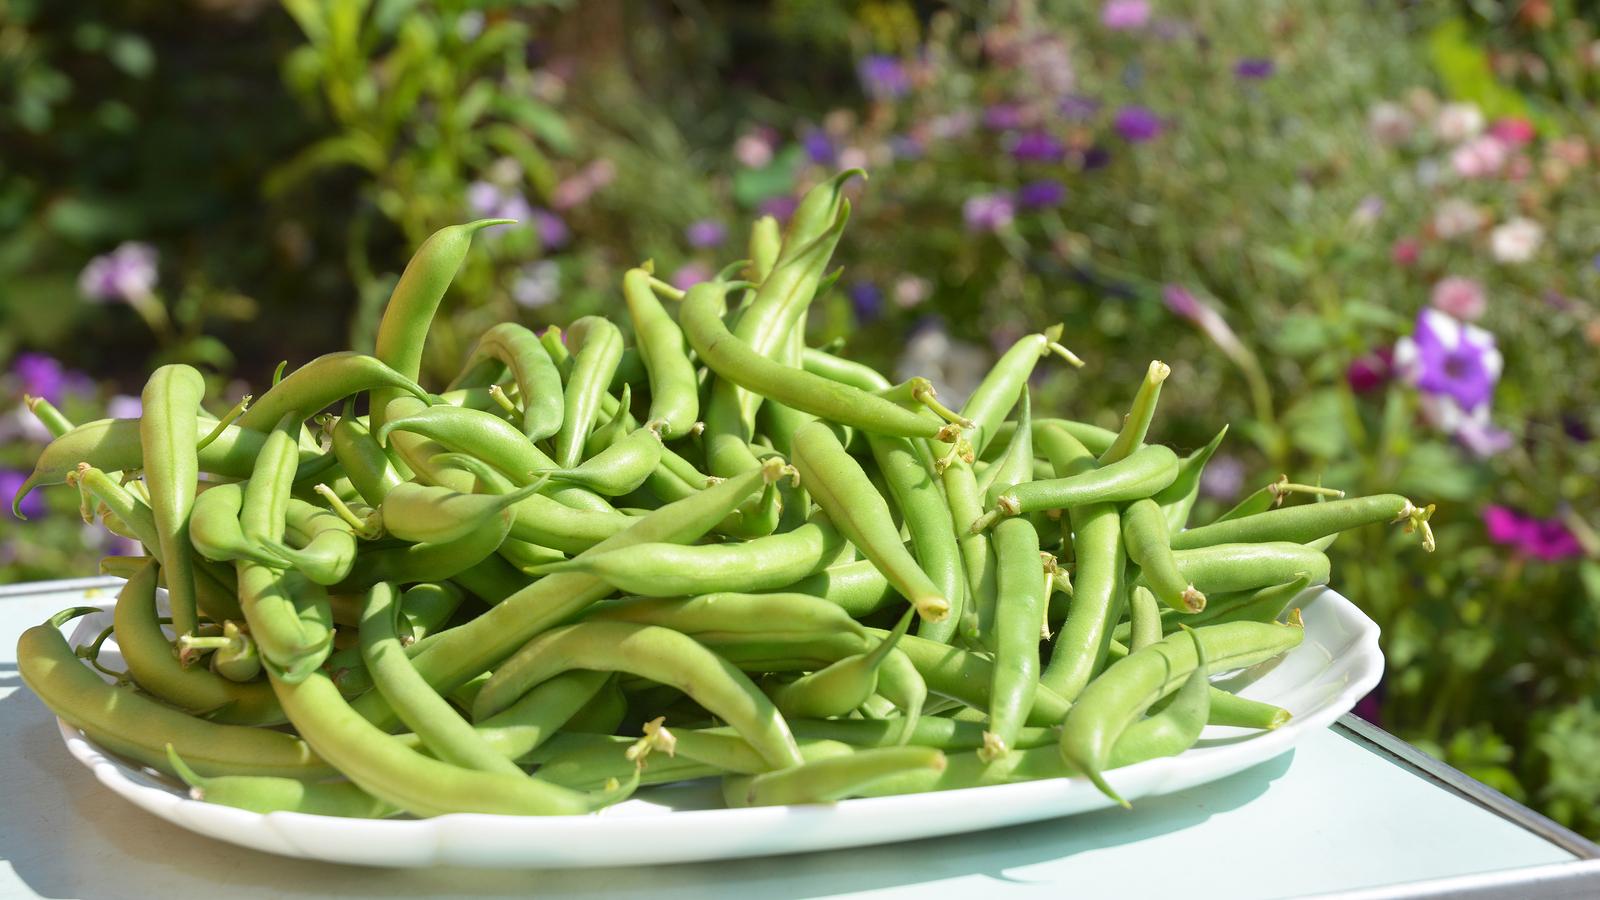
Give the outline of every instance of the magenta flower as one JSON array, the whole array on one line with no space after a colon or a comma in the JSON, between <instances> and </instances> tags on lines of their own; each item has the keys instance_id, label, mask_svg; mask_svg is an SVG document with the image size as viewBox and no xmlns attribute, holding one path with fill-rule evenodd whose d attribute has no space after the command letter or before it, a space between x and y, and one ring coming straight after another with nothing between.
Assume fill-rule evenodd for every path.
<instances>
[{"instance_id":1,"label":"magenta flower","mask_svg":"<svg viewBox=\"0 0 1600 900\"><path fill-rule=\"evenodd\" d=\"M1020 162L1031 162L1054 163L1062 161L1065 157L1066 148L1061 140L1046 132L1034 130L1019 134L1012 143L1010 151L1013 158Z\"/></svg>"},{"instance_id":2,"label":"magenta flower","mask_svg":"<svg viewBox=\"0 0 1600 900\"><path fill-rule=\"evenodd\" d=\"M870 98L878 100L892 100L905 96L911 89L910 78L906 68L900 59L889 55L873 54L865 57L858 62L857 72L864 91Z\"/></svg>"},{"instance_id":3,"label":"magenta flower","mask_svg":"<svg viewBox=\"0 0 1600 900\"><path fill-rule=\"evenodd\" d=\"M711 219L703 219L692 223L685 228L685 239L690 246L699 249L710 249L721 245L727 239L727 229L722 223Z\"/></svg>"},{"instance_id":4,"label":"magenta flower","mask_svg":"<svg viewBox=\"0 0 1600 900\"><path fill-rule=\"evenodd\" d=\"M1025 209L1039 209L1057 207L1065 201L1067 194L1066 188L1058 180L1042 179L1023 184L1017 189L1015 198L1018 206Z\"/></svg>"},{"instance_id":5,"label":"magenta flower","mask_svg":"<svg viewBox=\"0 0 1600 900\"><path fill-rule=\"evenodd\" d=\"M1372 352L1356 358L1347 366L1346 379L1352 390L1358 394L1365 394L1381 389L1393 377L1393 349L1388 347L1382 347Z\"/></svg>"},{"instance_id":6,"label":"magenta flower","mask_svg":"<svg viewBox=\"0 0 1600 900\"><path fill-rule=\"evenodd\" d=\"M10 498L14 496L26 480L27 472L11 469L0 469L0 497ZM19 509L23 516L29 518L36 518L44 514L46 510L41 493L34 491L21 501Z\"/></svg>"},{"instance_id":7,"label":"magenta flower","mask_svg":"<svg viewBox=\"0 0 1600 900\"><path fill-rule=\"evenodd\" d=\"M88 299L101 302L112 301L127 302L149 296L157 284L158 276L157 266L158 254L152 245L140 242L125 242L109 253L94 257L80 273L78 284L80 293Z\"/></svg>"},{"instance_id":8,"label":"magenta flower","mask_svg":"<svg viewBox=\"0 0 1600 900\"><path fill-rule=\"evenodd\" d=\"M1522 146L1532 142L1536 135L1535 128L1529 120L1523 118L1512 117L1495 120L1489 127L1487 132L1510 146Z\"/></svg>"},{"instance_id":9,"label":"magenta flower","mask_svg":"<svg viewBox=\"0 0 1600 900\"><path fill-rule=\"evenodd\" d=\"M1486 312L1487 298L1483 285L1474 279L1457 276L1443 278L1433 286L1430 298L1431 305L1462 321L1476 321Z\"/></svg>"},{"instance_id":10,"label":"magenta flower","mask_svg":"<svg viewBox=\"0 0 1600 900\"><path fill-rule=\"evenodd\" d=\"M1024 110L1021 106L1010 103L997 103L984 109L983 120L984 127L998 131L1004 131L1020 129L1026 124L1026 115Z\"/></svg>"},{"instance_id":11,"label":"magenta flower","mask_svg":"<svg viewBox=\"0 0 1600 900\"><path fill-rule=\"evenodd\" d=\"M1261 80L1271 77L1275 72L1275 64L1271 59L1263 58L1245 58L1236 62L1234 68L1235 76L1241 80Z\"/></svg>"},{"instance_id":12,"label":"magenta flower","mask_svg":"<svg viewBox=\"0 0 1600 900\"><path fill-rule=\"evenodd\" d=\"M1114 119L1113 126L1116 132L1125 140L1131 143L1144 143L1159 137L1164 129L1164 124L1161 118L1150 109L1140 106L1128 106L1119 110Z\"/></svg>"},{"instance_id":13,"label":"magenta flower","mask_svg":"<svg viewBox=\"0 0 1600 900\"><path fill-rule=\"evenodd\" d=\"M671 284L681 290L687 290L697 284L710 280L714 274L703 264L696 262L690 262L677 269L669 279Z\"/></svg>"},{"instance_id":14,"label":"magenta flower","mask_svg":"<svg viewBox=\"0 0 1600 900\"><path fill-rule=\"evenodd\" d=\"M963 217L968 230L974 232L993 232L1010 225L1015 218L1015 205L1013 200L1008 194L996 193L976 195L967 199L963 207Z\"/></svg>"},{"instance_id":15,"label":"magenta flower","mask_svg":"<svg viewBox=\"0 0 1600 900\"><path fill-rule=\"evenodd\" d=\"M1148 24L1151 17L1151 8L1148 0L1108 0L1101 6L1101 24L1108 29L1116 31L1126 31L1142 29Z\"/></svg>"},{"instance_id":16,"label":"magenta flower","mask_svg":"<svg viewBox=\"0 0 1600 900\"><path fill-rule=\"evenodd\" d=\"M1460 177L1471 179L1492 177L1503 170L1510 159L1511 147L1494 135L1486 134L1471 139L1460 145L1451 153L1450 162L1452 167Z\"/></svg>"},{"instance_id":17,"label":"magenta flower","mask_svg":"<svg viewBox=\"0 0 1600 900\"><path fill-rule=\"evenodd\" d=\"M1404 237L1395 241L1391 248L1391 260L1402 267L1409 267L1416 264L1420 256L1421 248L1420 242L1410 237Z\"/></svg>"},{"instance_id":18,"label":"magenta flower","mask_svg":"<svg viewBox=\"0 0 1600 900\"><path fill-rule=\"evenodd\" d=\"M1483 510L1483 518L1489 538L1494 543L1509 547L1520 556L1550 562L1582 556L1584 547L1559 519L1539 519L1499 505L1490 505Z\"/></svg>"}]
</instances>

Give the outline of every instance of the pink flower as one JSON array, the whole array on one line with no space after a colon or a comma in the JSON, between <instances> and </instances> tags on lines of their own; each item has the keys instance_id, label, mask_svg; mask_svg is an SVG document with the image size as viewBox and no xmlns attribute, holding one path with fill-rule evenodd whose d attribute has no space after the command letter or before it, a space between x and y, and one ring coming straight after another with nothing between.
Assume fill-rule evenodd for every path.
<instances>
[{"instance_id":1,"label":"pink flower","mask_svg":"<svg viewBox=\"0 0 1600 900\"><path fill-rule=\"evenodd\" d=\"M1151 11L1148 0L1106 0L1101 9L1101 23L1110 30L1125 31L1143 29L1149 22Z\"/></svg>"},{"instance_id":2,"label":"pink flower","mask_svg":"<svg viewBox=\"0 0 1600 900\"><path fill-rule=\"evenodd\" d=\"M1474 279L1451 275L1434 284L1430 298L1431 305L1462 321L1476 321L1486 312L1487 300L1483 285Z\"/></svg>"},{"instance_id":3,"label":"pink flower","mask_svg":"<svg viewBox=\"0 0 1600 900\"><path fill-rule=\"evenodd\" d=\"M1528 119L1511 117L1499 119L1492 123L1488 130L1490 134L1507 144L1513 146L1522 146L1531 142L1536 134L1534 127Z\"/></svg>"},{"instance_id":4,"label":"pink flower","mask_svg":"<svg viewBox=\"0 0 1600 900\"><path fill-rule=\"evenodd\" d=\"M1493 135L1482 135L1460 145L1451 153L1450 164L1457 174L1464 178L1485 178L1500 174L1510 159L1510 147Z\"/></svg>"},{"instance_id":5,"label":"pink flower","mask_svg":"<svg viewBox=\"0 0 1600 900\"><path fill-rule=\"evenodd\" d=\"M1393 349L1388 347L1383 347L1355 359L1347 367L1346 378L1352 390L1358 394L1370 393L1380 389L1393 378Z\"/></svg>"},{"instance_id":6,"label":"pink flower","mask_svg":"<svg viewBox=\"0 0 1600 900\"><path fill-rule=\"evenodd\" d=\"M1420 255L1421 246L1417 238L1405 237L1395 241L1391 248L1391 259L1398 265L1405 267L1410 267L1416 264Z\"/></svg>"},{"instance_id":7,"label":"pink flower","mask_svg":"<svg viewBox=\"0 0 1600 900\"><path fill-rule=\"evenodd\" d=\"M1525 515L1504 506L1490 505L1483 510L1483 519L1491 542L1512 548L1518 555L1546 562L1552 562L1583 555L1583 547L1569 529L1557 518L1541 519Z\"/></svg>"}]
</instances>

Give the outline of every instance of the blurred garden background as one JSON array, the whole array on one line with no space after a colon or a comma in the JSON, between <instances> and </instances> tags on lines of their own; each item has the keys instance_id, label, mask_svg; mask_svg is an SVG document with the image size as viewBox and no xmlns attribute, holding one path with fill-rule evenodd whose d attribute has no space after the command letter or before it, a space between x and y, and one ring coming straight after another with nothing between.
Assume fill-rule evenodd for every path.
<instances>
[{"instance_id":1,"label":"blurred garden background","mask_svg":"<svg viewBox=\"0 0 1600 900\"><path fill-rule=\"evenodd\" d=\"M809 339L906 374L930 375L957 400L1016 336L1059 321L1087 367L1038 380L1034 407L1113 426L1152 357L1173 365L1154 435L1182 450L1201 445L1226 421L1230 438L1206 472L1205 501L1214 512L1281 475L1364 493L1394 491L1437 506L1438 552L1425 556L1399 529L1371 529L1335 543L1335 584L1382 624L1389 675L1362 713L1483 781L1591 835L1600 835L1600 451L1600 157L1600 8L1578 0L950 0L592 0L568 3L503 0L196 0L78 4L0 0L0 489L8 499L47 437L24 400L43 396L75 421L136 413L143 376L155 362L186 360L213 376L217 409L269 382L276 363L371 343L378 313L410 251L437 226L489 215L520 220L478 242L431 340L429 366L447 374L486 325L511 318L534 326L620 306L620 272L647 258L679 285L740 259L749 223L762 212L784 217L801 191L842 168L861 167L840 278L812 312ZM92 574L111 537L79 520L72 491L44 491L24 504L30 523L0 519L0 578L8 582Z\"/></svg>"}]
</instances>

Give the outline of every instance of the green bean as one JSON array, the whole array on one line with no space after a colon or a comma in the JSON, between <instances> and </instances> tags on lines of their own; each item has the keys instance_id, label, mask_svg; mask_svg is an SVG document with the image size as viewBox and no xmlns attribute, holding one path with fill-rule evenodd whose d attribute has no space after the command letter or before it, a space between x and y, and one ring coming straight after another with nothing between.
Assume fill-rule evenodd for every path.
<instances>
[{"instance_id":1,"label":"green bean","mask_svg":"<svg viewBox=\"0 0 1600 900\"><path fill-rule=\"evenodd\" d=\"M907 597L923 618L936 621L949 615L951 604L902 544L887 504L871 484L862 468L845 450L831 430L818 421L804 427L796 434L794 464L800 470L802 482L837 527L865 556L873 561L901 594Z\"/></svg>"},{"instance_id":2,"label":"green bean","mask_svg":"<svg viewBox=\"0 0 1600 900\"><path fill-rule=\"evenodd\" d=\"M868 559L835 565L779 589L781 591L809 595L826 600L858 619L891 605L897 598L888 581L874 563Z\"/></svg>"},{"instance_id":3,"label":"green bean","mask_svg":"<svg viewBox=\"0 0 1600 900\"><path fill-rule=\"evenodd\" d=\"M1151 645L1128 656L1090 686L1068 715L1062 729L1060 751L1063 759L1083 770L1102 792L1125 807L1129 805L1105 781L1102 772L1110 762L1115 747L1125 741L1134 746L1149 748L1151 755L1173 755L1189 747L1197 740L1209 714L1208 669L1205 648L1194 629L1186 629L1187 633ZM1172 703L1164 710L1143 720L1139 719L1165 688L1167 672L1181 665L1187 674ZM1178 660L1173 641L1183 639L1190 655L1186 660Z\"/></svg>"},{"instance_id":4,"label":"green bean","mask_svg":"<svg viewBox=\"0 0 1600 900\"><path fill-rule=\"evenodd\" d=\"M947 642L955 634L967 596L968 585L951 510L928 464L920 459L912 442L905 438L870 435L868 444L896 504L901 512L911 539L912 552L919 566L932 582L936 591L949 600L951 613L938 621L921 620L917 632L925 638Z\"/></svg>"},{"instance_id":5,"label":"green bean","mask_svg":"<svg viewBox=\"0 0 1600 900\"><path fill-rule=\"evenodd\" d=\"M661 597L688 596L717 592L753 592L779 589L820 570L838 551L844 539L821 512L808 523L792 531L744 542L702 545L644 544L605 553L587 553L570 560L541 567L537 573L578 572L595 575L625 593Z\"/></svg>"},{"instance_id":6,"label":"green bean","mask_svg":"<svg viewBox=\"0 0 1600 900\"><path fill-rule=\"evenodd\" d=\"M244 725L270 725L283 721L283 715L265 682L238 684L205 669L185 666L174 652L172 642L161 630L156 604L157 564L148 560L128 581L119 593L114 613L115 633L124 663L137 685L152 695L183 710L221 723Z\"/></svg>"},{"instance_id":7,"label":"green bean","mask_svg":"<svg viewBox=\"0 0 1600 900\"><path fill-rule=\"evenodd\" d=\"M764 357L729 332L720 318L728 286L715 282L703 282L690 289L680 312L680 323L702 362L725 380L767 398L808 413L869 432L910 437L955 437L958 428L925 418L886 399Z\"/></svg>"},{"instance_id":8,"label":"green bean","mask_svg":"<svg viewBox=\"0 0 1600 900\"><path fill-rule=\"evenodd\" d=\"M1175 630L1179 620L1193 627L1201 625L1237 621L1271 622L1277 620L1282 613L1311 584L1311 575L1307 573L1289 581L1253 590L1216 594L1210 598L1206 609L1200 613L1191 615L1180 615L1170 610L1163 614L1163 628L1167 631ZM1128 636L1128 627L1123 625L1118 627L1114 637L1124 641Z\"/></svg>"},{"instance_id":9,"label":"green bean","mask_svg":"<svg viewBox=\"0 0 1600 900\"><path fill-rule=\"evenodd\" d=\"M1124 589L1123 578L1125 563L1120 516L1114 504L1091 504L1070 509L1076 567L1073 596L1066 619L1055 638L1049 662L1041 675L1040 682L1071 702L1081 693L1105 658L1106 640L1116 621Z\"/></svg>"},{"instance_id":10,"label":"green bean","mask_svg":"<svg viewBox=\"0 0 1600 900\"><path fill-rule=\"evenodd\" d=\"M1344 491L1317 486L1291 483L1287 474L1249 494L1210 524L1216 524L1263 512L1281 506L1290 494L1315 496L1319 501L1326 498L1344 498Z\"/></svg>"},{"instance_id":11,"label":"green bean","mask_svg":"<svg viewBox=\"0 0 1600 900\"><path fill-rule=\"evenodd\" d=\"M448 488L422 485L411 482L397 486L386 495L379 511L384 530L391 535L404 541L443 543L460 540L493 520L508 519L505 513L513 505L537 493L543 487L543 483L534 483L503 494L461 493Z\"/></svg>"},{"instance_id":12,"label":"green bean","mask_svg":"<svg viewBox=\"0 0 1600 900\"><path fill-rule=\"evenodd\" d=\"M1214 546L1175 551L1173 557L1182 576L1206 591L1221 592L1249 590L1284 583L1307 575L1312 585L1326 584L1330 573L1330 563L1326 555L1314 549L1290 542L1269 542L1248 544L1219 544Z\"/></svg>"},{"instance_id":13,"label":"green bean","mask_svg":"<svg viewBox=\"0 0 1600 900\"><path fill-rule=\"evenodd\" d=\"M775 705L785 717L827 718L846 715L863 705L878 688L879 670L909 626L913 610L907 610L892 633L869 651L847 657L777 688L770 694Z\"/></svg>"},{"instance_id":14,"label":"green bean","mask_svg":"<svg viewBox=\"0 0 1600 900\"><path fill-rule=\"evenodd\" d=\"M1131 627L1129 631L1130 649L1136 651L1160 640L1163 635L1161 609L1155 596L1148 588L1142 585L1136 585L1132 590L1129 601L1131 621Z\"/></svg>"},{"instance_id":15,"label":"green bean","mask_svg":"<svg viewBox=\"0 0 1600 900\"><path fill-rule=\"evenodd\" d=\"M930 747L952 752L981 749L984 745L983 736L986 724L960 721L931 715L921 718L909 732L893 720L841 719L790 719L791 729L801 742L817 740L833 740L859 747L893 746L904 736L911 745ZM1053 749L1059 738L1055 728L1025 727L1019 730L1012 746L1014 751L1048 746Z\"/></svg>"},{"instance_id":16,"label":"green bean","mask_svg":"<svg viewBox=\"0 0 1600 900\"><path fill-rule=\"evenodd\" d=\"M991 756L1002 756L1011 749L1028 713L1033 709L1040 673L1039 649L1040 629L1045 613L1046 589L1037 532L1025 519L1009 519L995 529L994 542L997 558L998 595L1005 601L997 605L995 616L995 652L989 703L990 729L985 738L984 752Z\"/></svg>"},{"instance_id":17,"label":"green bean","mask_svg":"<svg viewBox=\"0 0 1600 900\"><path fill-rule=\"evenodd\" d=\"M532 686L559 673L574 668L629 672L679 689L738 730L775 769L800 764L800 756L788 728L772 704L741 671L685 635L661 627L620 622L590 621L551 630L533 639L497 669L474 701L473 717L481 719L500 711Z\"/></svg>"},{"instance_id":18,"label":"green bean","mask_svg":"<svg viewBox=\"0 0 1600 900\"><path fill-rule=\"evenodd\" d=\"M364 590L379 582L387 581L402 584L437 581L455 577L493 555L511 530L511 517L508 510L488 519L463 536L450 541L409 544L368 549L358 555L348 576L335 587L341 591Z\"/></svg>"},{"instance_id":19,"label":"green bean","mask_svg":"<svg viewBox=\"0 0 1600 900\"><path fill-rule=\"evenodd\" d=\"M1170 373L1170 367L1158 360L1151 362L1122 427L1115 440L1100 456L1098 461L1104 466L1126 458L1143 444L1154 414L1162 384Z\"/></svg>"},{"instance_id":20,"label":"green bean","mask_svg":"<svg viewBox=\"0 0 1600 900\"><path fill-rule=\"evenodd\" d=\"M332 585L345 579L353 567L357 552L357 533L348 523L334 513L297 498L291 498L286 509L286 533L293 539L283 554L295 568L312 581L320 585Z\"/></svg>"},{"instance_id":21,"label":"green bean","mask_svg":"<svg viewBox=\"0 0 1600 900\"><path fill-rule=\"evenodd\" d=\"M577 733L614 734L627 716L628 700L620 686L618 677L614 675L602 685L599 691L562 726L564 731Z\"/></svg>"},{"instance_id":22,"label":"green bean","mask_svg":"<svg viewBox=\"0 0 1600 900\"><path fill-rule=\"evenodd\" d=\"M222 562L246 559L266 565L286 568L290 565L283 545L257 539L253 540L245 536L240 525L239 515L243 499L243 487L239 482L211 485L196 497L192 510L189 535L192 546L205 559Z\"/></svg>"},{"instance_id":23,"label":"green bean","mask_svg":"<svg viewBox=\"0 0 1600 900\"><path fill-rule=\"evenodd\" d=\"M942 772L946 764L944 754L937 749L921 747L890 747L855 751L849 755L808 762L796 768L753 776L733 777L725 780L724 799L731 808L808 803L827 803L854 796L879 781L911 771Z\"/></svg>"},{"instance_id":24,"label":"green bean","mask_svg":"<svg viewBox=\"0 0 1600 900\"><path fill-rule=\"evenodd\" d=\"M1206 547L1227 543L1242 543L1266 541L1285 541L1304 544L1332 534L1366 525L1387 522L1404 522L1407 532L1417 528L1422 531L1424 548L1431 551L1434 543L1428 523L1433 507L1419 508L1406 498L1393 493L1274 509L1187 530L1173 537L1172 547L1177 550Z\"/></svg>"},{"instance_id":25,"label":"green bean","mask_svg":"<svg viewBox=\"0 0 1600 900\"><path fill-rule=\"evenodd\" d=\"M378 359L361 353L342 351L324 355L307 363L262 394L237 420L238 427L267 432L281 419L288 415L300 420L308 419L325 408L349 396L368 390L386 389L409 394L427 402L428 394L409 376L399 373Z\"/></svg>"},{"instance_id":26,"label":"green bean","mask_svg":"<svg viewBox=\"0 0 1600 900\"><path fill-rule=\"evenodd\" d=\"M538 441L551 437L559 430L563 417L562 380L556 365L536 334L517 323L503 322L486 329L470 353L460 375L451 383L450 388L489 386L500 380L501 373L509 370L516 386L521 404L521 429L529 440Z\"/></svg>"},{"instance_id":27,"label":"green bean","mask_svg":"<svg viewBox=\"0 0 1600 900\"><path fill-rule=\"evenodd\" d=\"M1147 498L1130 503L1122 512L1124 546L1131 561L1140 567L1140 580L1167 606L1182 612L1195 613L1205 609L1206 596L1182 575L1173 556L1166 519L1159 505L1152 499Z\"/></svg>"},{"instance_id":28,"label":"green bean","mask_svg":"<svg viewBox=\"0 0 1600 900\"><path fill-rule=\"evenodd\" d=\"M994 508L972 525L974 531L984 530L1003 517L1054 509L1067 509L1085 504L1137 500L1152 496L1172 483L1178 471L1177 456L1167 447L1147 444L1127 457L1080 474L1043 481L1020 483L998 499Z\"/></svg>"},{"instance_id":29,"label":"green bean","mask_svg":"<svg viewBox=\"0 0 1600 900\"><path fill-rule=\"evenodd\" d=\"M1170 532L1177 533L1186 526L1190 512L1199 495L1201 477L1205 466L1221 444L1228 431L1226 424L1210 442L1180 460L1178 475L1171 485L1154 495L1153 499L1160 505Z\"/></svg>"},{"instance_id":30,"label":"green bean","mask_svg":"<svg viewBox=\"0 0 1600 900\"><path fill-rule=\"evenodd\" d=\"M1031 420L1031 399L1028 391L1024 389L1021 396L1017 436L1007 447L1005 454L983 474L978 483L980 491L986 499L989 505L993 505L1001 495L1020 483L1031 481L1034 459Z\"/></svg>"},{"instance_id":31,"label":"green bean","mask_svg":"<svg viewBox=\"0 0 1600 900\"><path fill-rule=\"evenodd\" d=\"M564 468L573 468L580 463L584 445L599 412L600 396L606 392L621 358L623 343L620 331L605 318L589 315L574 322L567 332L574 348L572 373L566 380L563 421L553 441L555 463Z\"/></svg>"},{"instance_id":32,"label":"green bean","mask_svg":"<svg viewBox=\"0 0 1600 900\"><path fill-rule=\"evenodd\" d=\"M255 641L242 631L239 625L231 620L223 624L223 633L220 637L196 638L194 642L205 641L222 641L220 645L213 647L210 659L210 670L230 681L242 683L255 681L262 672L261 660ZM265 688L265 682L256 682Z\"/></svg>"},{"instance_id":33,"label":"green bean","mask_svg":"<svg viewBox=\"0 0 1600 900\"><path fill-rule=\"evenodd\" d=\"M637 346L648 376L651 398L649 418L660 424L661 435L665 440L679 437L687 433L699 415L698 383L694 367L689 359L682 331L666 312L650 287L648 270L632 269L624 275L622 285L623 293L633 325Z\"/></svg>"},{"instance_id":34,"label":"green bean","mask_svg":"<svg viewBox=\"0 0 1600 900\"><path fill-rule=\"evenodd\" d=\"M337 418L328 429L333 454L364 500L376 509L389 491L404 481L410 472L402 473L391 458L371 434L365 424L348 415Z\"/></svg>"},{"instance_id":35,"label":"green bean","mask_svg":"<svg viewBox=\"0 0 1600 900\"><path fill-rule=\"evenodd\" d=\"M374 356L403 377L415 380L419 377L426 338L439 305L452 280L464 261L473 236L483 228L513 221L505 219L484 219L469 223L441 228L423 242L405 268L391 295L379 325ZM402 392L390 389L373 390L370 399L371 428L375 430L384 424L387 404Z\"/></svg>"},{"instance_id":36,"label":"green bean","mask_svg":"<svg viewBox=\"0 0 1600 900\"><path fill-rule=\"evenodd\" d=\"M981 453L994 439L1007 414L1016 404L1039 360L1053 353L1077 367L1083 363L1059 343L1064 326L1056 325L1040 333L1027 335L1015 342L992 368L961 410L962 415L975 424L968 436L975 453Z\"/></svg>"},{"instance_id":37,"label":"green bean","mask_svg":"<svg viewBox=\"0 0 1600 900\"><path fill-rule=\"evenodd\" d=\"M908 635L901 640L897 648L909 658L932 692L958 701L977 710L986 710L990 705L993 677L993 663L985 656ZM1036 692L1032 708L1025 721L1030 725L1053 725L1059 723L1071 704L1047 685L1041 683ZM883 636L889 632L869 627L868 633Z\"/></svg>"},{"instance_id":38,"label":"green bean","mask_svg":"<svg viewBox=\"0 0 1600 900\"><path fill-rule=\"evenodd\" d=\"M194 633L198 620L193 553L188 534L198 475L197 416L204 393L204 378L192 367L177 364L159 367L147 382L142 395L143 411L139 426L145 478L163 557L164 572L175 629L179 635Z\"/></svg>"},{"instance_id":39,"label":"green bean","mask_svg":"<svg viewBox=\"0 0 1600 900\"><path fill-rule=\"evenodd\" d=\"M165 706L131 689L106 683L76 656L59 629L72 617L100 611L92 607L67 609L22 633L17 646L17 669L24 682L52 712L102 746L161 771L171 772L164 748L170 743L202 774L254 774L316 780L336 773L299 738L275 730L210 722Z\"/></svg>"},{"instance_id":40,"label":"green bean","mask_svg":"<svg viewBox=\"0 0 1600 900\"><path fill-rule=\"evenodd\" d=\"M262 542L270 546L281 544L286 526L287 509L291 494L296 451L295 434L301 426L294 413L285 415L268 436L254 471L244 486L239 517L241 531L247 540Z\"/></svg>"},{"instance_id":41,"label":"green bean","mask_svg":"<svg viewBox=\"0 0 1600 900\"><path fill-rule=\"evenodd\" d=\"M647 426L634 431L572 468L545 468L531 470L534 476L549 476L554 481L575 484L605 496L620 496L639 488L660 465L662 445L661 435L652 427Z\"/></svg>"},{"instance_id":42,"label":"green bean","mask_svg":"<svg viewBox=\"0 0 1600 900\"><path fill-rule=\"evenodd\" d=\"M50 434L54 438L58 438L72 430L75 426L52 404L45 398L25 394L23 398L24 405Z\"/></svg>"},{"instance_id":43,"label":"green bean","mask_svg":"<svg viewBox=\"0 0 1600 900\"><path fill-rule=\"evenodd\" d=\"M169 766L188 787L191 799L263 814L284 811L318 815L361 818L385 818L397 812L395 808L374 798L349 782L307 782L289 778L266 776L226 775L208 778L197 773L184 762L170 743L167 748Z\"/></svg>"},{"instance_id":44,"label":"green bean","mask_svg":"<svg viewBox=\"0 0 1600 900\"><path fill-rule=\"evenodd\" d=\"M363 659L375 686L403 722L421 738L431 752L443 761L474 770L520 775L521 769L489 747L447 701L424 682L412 667L400 642L397 629L401 608L392 585L380 583L369 591L361 619L360 634Z\"/></svg>"}]
</instances>

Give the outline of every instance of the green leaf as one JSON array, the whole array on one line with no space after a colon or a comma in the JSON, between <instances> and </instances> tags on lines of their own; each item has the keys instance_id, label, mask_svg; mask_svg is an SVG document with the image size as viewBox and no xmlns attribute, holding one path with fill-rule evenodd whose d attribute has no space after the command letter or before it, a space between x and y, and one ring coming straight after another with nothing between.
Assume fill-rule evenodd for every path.
<instances>
[{"instance_id":1,"label":"green leaf","mask_svg":"<svg viewBox=\"0 0 1600 900\"><path fill-rule=\"evenodd\" d=\"M1292 314L1284 319L1272 341L1272 347L1281 353L1300 358L1317 356L1325 353L1330 340L1329 330L1318 316L1310 314Z\"/></svg>"},{"instance_id":2,"label":"green leaf","mask_svg":"<svg viewBox=\"0 0 1600 900\"><path fill-rule=\"evenodd\" d=\"M531 97L500 92L495 98L495 111L501 116L524 129L543 142L558 156L569 156L576 152L578 143L570 127L560 113L548 105Z\"/></svg>"},{"instance_id":3,"label":"green leaf","mask_svg":"<svg viewBox=\"0 0 1600 900\"><path fill-rule=\"evenodd\" d=\"M383 149L373 138L358 132L348 132L312 144L285 163L270 171L263 183L263 192L268 197L277 196L322 169L345 165L352 165L377 174L383 169L385 162Z\"/></svg>"},{"instance_id":4,"label":"green leaf","mask_svg":"<svg viewBox=\"0 0 1600 900\"><path fill-rule=\"evenodd\" d=\"M125 73L135 78L145 78L154 68L156 60L154 52L146 40L136 34L121 34L114 38L109 45L107 54L110 61Z\"/></svg>"},{"instance_id":5,"label":"green leaf","mask_svg":"<svg viewBox=\"0 0 1600 900\"><path fill-rule=\"evenodd\" d=\"M1304 260L1290 249L1266 245L1256 249L1254 254L1260 262L1296 279L1302 279L1306 277L1309 270Z\"/></svg>"},{"instance_id":6,"label":"green leaf","mask_svg":"<svg viewBox=\"0 0 1600 900\"><path fill-rule=\"evenodd\" d=\"M1320 389L1309 393L1299 399L1285 412L1282 422L1294 447L1304 453L1318 459L1336 458L1348 452L1351 443L1345 426L1343 402L1335 389Z\"/></svg>"},{"instance_id":7,"label":"green leaf","mask_svg":"<svg viewBox=\"0 0 1600 900\"><path fill-rule=\"evenodd\" d=\"M1466 461L1460 451L1452 446L1434 441L1417 442L1405 458L1395 479L1395 490L1407 496L1458 502L1473 500L1486 485L1486 475L1481 468Z\"/></svg>"}]
</instances>

